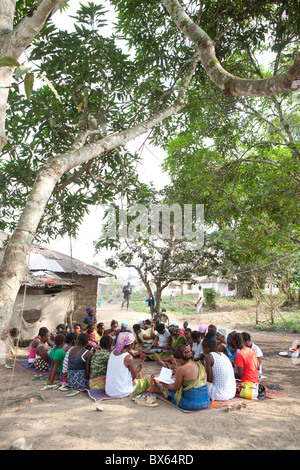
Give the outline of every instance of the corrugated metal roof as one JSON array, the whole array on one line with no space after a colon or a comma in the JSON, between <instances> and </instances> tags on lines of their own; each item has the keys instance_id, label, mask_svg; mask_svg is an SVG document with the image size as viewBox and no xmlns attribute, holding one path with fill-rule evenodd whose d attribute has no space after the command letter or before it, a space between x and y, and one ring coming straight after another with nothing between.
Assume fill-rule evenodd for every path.
<instances>
[{"instance_id":1,"label":"corrugated metal roof","mask_svg":"<svg viewBox=\"0 0 300 470\"><path fill-rule=\"evenodd\" d=\"M28 266L30 270L43 270L55 272L64 272L64 270L56 260L51 259L47 259L44 255L37 253L30 253Z\"/></svg>"},{"instance_id":2,"label":"corrugated metal roof","mask_svg":"<svg viewBox=\"0 0 300 470\"><path fill-rule=\"evenodd\" d=\"M36 271L43 270L61 273L84 275L89 275L100 278L109 276L114 278L114 275L79 260L72 258L69 256L39 245L33 244L31 248L29 260L29 267L31 271ZM0 250L2 249L3 243L6 239L8 235L4 232L0 230ZM3 252L0 251L0 265L3 257Z\"/></svg>"},{"instance_id":3,"label":"corrugated metal roof","mask_svg":"<svg viewBox=\"0 0 300 470\"><path fill-rule=\"evenodd\" d=\"M78 284L70 279L63 279L56 274L52 272L44 271L36 271L30 273L26 278L24 283L29 287L49 287L49 288L57 286L77 286Z\"/></svg>"}]
</instances>

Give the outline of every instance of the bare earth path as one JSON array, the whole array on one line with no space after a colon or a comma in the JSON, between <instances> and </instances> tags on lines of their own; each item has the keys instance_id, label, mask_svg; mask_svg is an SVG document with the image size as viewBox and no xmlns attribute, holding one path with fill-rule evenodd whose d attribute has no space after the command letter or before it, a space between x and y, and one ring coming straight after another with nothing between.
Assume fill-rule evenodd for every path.
<instances>
[{"instance_id":1,"label":"bare earth path","mask_svg":"<svg viewBox=\"0 0 300 470\"><path fill-rule=\"evenodd\" d=\"M0 365L1 414L0 449L7 449L16 438L24 437L34 450L135 450L180 450L186 452L190 450L240 450L275 449L290 450L299 449L299 419L300 403L299 396L300 374L300 362L295 364L291 359L279 356L279 351L286 351L295 339L300 339L298 335L276 332L251 331L248 329L254 342L259 345L264 354L263 369L264 378L262 383L267 386L272 385L288 396L276 399L267 399L262 402L248 402L246 410L228 413L222 408L207 410L192 414L186 414L160 401L157 407L151 408L139 407L128 398L101 402L103 412L96 412L97 404L84 392L70 398L58 390L48 391L41 391L43 382L32 381L33 373L23 368L17 363L13 371ZM234 329L245 331L236 324L247 321L244 312L214 312L204 313L200 318L171 316L170 320L176 320L180 325L187 319L192 330L202 323L207 325L213 323L218 327L223 327L228 332ZM149 314L130 311L121 311L119 305L106 305L98 310L97 319L108 327L111 320L127 321L131 327L139 319L149 318ZM158 373L161 367L157 364L150 362L144 364L143 375L147 376L153 372Z\"/></svg>"}]
</instances>

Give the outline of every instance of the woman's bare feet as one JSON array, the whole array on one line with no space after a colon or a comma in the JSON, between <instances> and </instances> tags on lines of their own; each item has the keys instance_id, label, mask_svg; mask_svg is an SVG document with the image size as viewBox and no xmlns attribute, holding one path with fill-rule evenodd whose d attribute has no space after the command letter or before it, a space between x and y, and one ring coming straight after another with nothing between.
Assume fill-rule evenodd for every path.
<instances>
[{"instance_id":1,"label":"woman's bare feet","mask_svg":"<svg viewBox=\"0 0 300 470\"><path fill-rule=\"evenodd\" d=\"M159 357L157 353L154 353L153 355L156 361L163 367L169 368L168 364Z\"/></svg>"},{"instance_id":2,"label":"woman's bare feet","mask_svg":"<svg viewBox=\"0 0 300 470\"><path fill-rule=\"evenodd\" d=\"M155 376L153 375L151 375L150 380L151 384L149 389L148 391L152 393L157 393L161 394L162 392L159 385L157 384L155 380Z\"/></svg>"},{"instance_id":3,"label":"woman's bare feet","mask_svg":"<svg viewBox=\"0 0 300 470\"><path fill-rule=\"evenodd\" d=\"M139 354L140 360L141 363L145 362L146 358L142 351L143 350L139 350Z\"/></svg>"},{"instance_id":4,"label":"woman's bare feet","mask_svg":"<svg viewBox=\"0 0 300 470\"><path fill-rule=\"evenodd\" d=\"M177 370L179 366L176 359L175 359L173 355L171 355L170 358L169 358L172 365L173 370L174 374Z\"/></svg>"}]
</instances>

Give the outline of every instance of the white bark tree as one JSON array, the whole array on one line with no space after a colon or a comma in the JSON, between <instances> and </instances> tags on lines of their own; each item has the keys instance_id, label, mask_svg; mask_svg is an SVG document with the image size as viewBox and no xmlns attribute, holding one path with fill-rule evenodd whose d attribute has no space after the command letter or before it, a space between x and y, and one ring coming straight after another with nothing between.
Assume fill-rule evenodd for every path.
<instances>
[{"instance_id":1,"label":"white bark tree","mask_svg":"<svg viewBox=\"0 0 300 470\"><path fill-rule=\"evenodd\" d=\"M123 146L131 140L153 128L167 118L177 113L183 108L186 91L195 71L196 65L200 61L211 80L229 96L264 96L293 91L300 87L300 55L298 54L293 63L285 73L268 79L247 80L234 77L223 69L215 55L214 43L206 33L190 19L177 0L162 0L161 4L166 8L170 16L180 30L194 43L196 51L177 90L176 100L145 120L128 129L107 136L96 142L88 143L87 138L95 133L95 129L87 129L79 134L76 140L67 152L50 158L39 171L33 189L18 223L17 227L6 248L0 271L0 334L6 332L17 293L28 271L27 257L42 215L55 186L66 172L93 159L102 155L112 149ZM49 15L54 13L68 1L64 0L40 0L30 16L25 16L14 29L13 22L15 12L16 0L0 0L0 56L18 60L35 36L39 34ZM5 126L5 115L9 90L15 67L0 67L0 150L6 144Z\"/></svg>"}]
</instances>

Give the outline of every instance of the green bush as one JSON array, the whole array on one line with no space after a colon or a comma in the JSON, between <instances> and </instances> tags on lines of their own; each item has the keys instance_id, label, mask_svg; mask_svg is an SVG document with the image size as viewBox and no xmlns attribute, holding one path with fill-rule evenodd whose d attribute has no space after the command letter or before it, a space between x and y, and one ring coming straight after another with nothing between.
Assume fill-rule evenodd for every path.
<instances>
[{"instance_id":1,"label":"green bush","mask_svg":"<svg viewBox=\"0 0 300 470\"><path fill-rule=\"evenodd\" d=\"M216 299L217 293L214 288L205 288L203 289L204 299L205 305L209 307L210 308L216 308Z\"/></svg>"}]
</instances>

